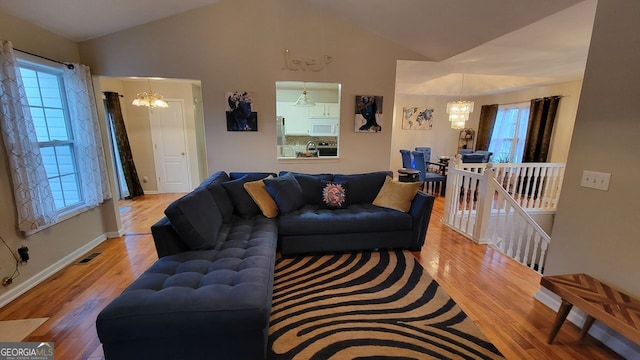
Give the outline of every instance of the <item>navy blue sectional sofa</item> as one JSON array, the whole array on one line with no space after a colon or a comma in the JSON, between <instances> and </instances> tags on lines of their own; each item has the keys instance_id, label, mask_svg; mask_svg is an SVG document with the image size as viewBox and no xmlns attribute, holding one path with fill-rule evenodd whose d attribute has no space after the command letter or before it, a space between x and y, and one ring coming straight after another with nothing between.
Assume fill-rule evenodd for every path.
<instances>
[{"instance_id":1,"label":"navy blue sectional sofa","mask_svg":"<svg viewBox=\"0 0 640 360\"><path fill-rule=\"evenodd\" d=\"M265 359L267 344L275 259L279 248L283 256L306 253L333 252L390 248L419 249L423 244L434 200L432 196L419 192L413 199L408 213L372 205L389 172L347 175L282 173L277 178L274 173L226 173L221 171L215 173L193 191L170 205L165 211L166 216L151 227L159 259L98 315L96 326L107 359ZM281 209L287 204L295 206L273 218L267 218L243 187L244 183L271 175L275 191L273 195ZM321 186L326 181L347 185L347 201L334 210L319 204ZM283 187L284 178L297 183L295 192ZM292 194L299 194L293 201Z\"/></svg>"}]
</instances>

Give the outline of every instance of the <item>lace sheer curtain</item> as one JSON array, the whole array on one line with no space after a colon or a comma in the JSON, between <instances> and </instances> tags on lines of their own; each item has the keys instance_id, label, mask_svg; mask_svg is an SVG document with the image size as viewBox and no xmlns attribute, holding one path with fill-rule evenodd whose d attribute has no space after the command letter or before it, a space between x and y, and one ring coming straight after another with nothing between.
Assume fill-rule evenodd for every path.
<instances>
[{"instance_id":1,"label":"lace sheer curtain","mask_svg":"<svg viewBox=\"0 0 640 360\"><path fill-rule=\"evenodd\" d=\"M74 105L69 107L69 115L74 138L74 149L80 174L83 197L85 205L93 207L112 197L107 173L102 141L91 77L89 68L81 64L74 64L73 69L66 69L63 76L68 103Z\"/></svg>"},{"instance_id":2,"label":"lace sheer curtain","mask_svg":"<svg viewBox=\"0 0 640 360\"><path fill-rule=\"evenodd\" d=\"M31 115L28 110L28 104L21 78L17 69L17 62L11 42L0 40L0 125L10 167L18 218L18 228L22 231L28 231L57 222L58 216L45 168L43 164Z\"/></svg>"}]
</instances>

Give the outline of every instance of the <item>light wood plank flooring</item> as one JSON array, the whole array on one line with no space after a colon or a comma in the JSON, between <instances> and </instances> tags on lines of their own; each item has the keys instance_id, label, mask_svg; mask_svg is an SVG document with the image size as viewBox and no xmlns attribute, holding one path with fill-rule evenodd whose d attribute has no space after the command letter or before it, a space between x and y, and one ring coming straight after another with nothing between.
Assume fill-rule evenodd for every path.
<instances>
[{"instance_id":1,"label":"light wood plank flooring","mask_svg":"<svg viewBox=\"0 0 640 360\"><path fill-rule=\"evenodd\" d=\"M591 337L580 343L578 328L568 323L563 326L553 345L545 344L555 313L532 298L539 287L540 276L488 247L474 244L453 231L441 225L443 206L442 198L437 198L423 251L414 253L423 266L453 298L486 335L508 359L618 359L616 355ZM176 194L148 195L132 201L121 201L121 213L126 234L122 237L108 240L91 251L101 253L85 265L72 264L0 310L0 320L46 317L51 318L24 341L54 341L56 360L77 359L103 359L103 353L95 330L95 320L98 313L128 285L157 259L149 227L162 216L164 208L180 195Z\"/></svg>"}]
</instances>

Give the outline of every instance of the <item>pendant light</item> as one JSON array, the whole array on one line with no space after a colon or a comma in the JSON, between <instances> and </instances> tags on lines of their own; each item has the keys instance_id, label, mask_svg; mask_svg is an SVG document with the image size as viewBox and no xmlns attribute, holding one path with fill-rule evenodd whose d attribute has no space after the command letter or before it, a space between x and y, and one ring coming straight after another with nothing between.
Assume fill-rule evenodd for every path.
<instances>
[{"instance_id":1,"label":"pendant light","mask_svg":"<svg viewBox=\"0 0 640 360\"><path fill-rule=\"evenodd\" d=\"M316 104L308 95L306 88L306 82L304 85L302 94L299 97L294 105L294 106L307 107L311 107L316 106Z\"/></svg>"}]
</instances>

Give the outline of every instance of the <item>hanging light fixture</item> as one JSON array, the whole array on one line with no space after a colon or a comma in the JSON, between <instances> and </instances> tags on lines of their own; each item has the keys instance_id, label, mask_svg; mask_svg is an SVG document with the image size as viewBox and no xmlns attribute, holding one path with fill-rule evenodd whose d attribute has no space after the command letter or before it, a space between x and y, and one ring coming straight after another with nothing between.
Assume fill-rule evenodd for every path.
<instances>
[{"instance_id":1,"label":"hanging light fixture","mask_svg":"<svg viewBox=\"0 0 640 360\"><path fill-rule=\"evenodd\" d=\"M316 103L309 97L307 92L306 89L306 82L304 85L302 94L299 97L294 105L296 106L307 107L311 107L316 106Z\"/></svg>"},{"instance_id":2,"label":"hanging light fixture","mask_svg":"<svg viewBox=\"0 0 640 360\"><path fill-rule=\"evenodd\" d=\"M166 108L169 106L167 102L161 94L155 93L151 91L151 87L150 80L148 80L149 88L149 92L138 93L132 103L132 105L139 106L146 106L152 108L158 107L162 108Z\"/></svg>"},{"instance_id":3,"label":"hanging light fixture","mask_svg":"<svg viewBox=\"0 0 640 360\"><path fill-rule=\"evenodd\" d=\"M449 115L449 120L451 123L451 129L464 129L466 124L469 118L469 114L474 110L474 101L462 101L461 99L463 91L464 81L464 74L462 74L462 81L459 100L457 101L447 103L447 109L446 111Z\"/></svg>"}]
</instances>

